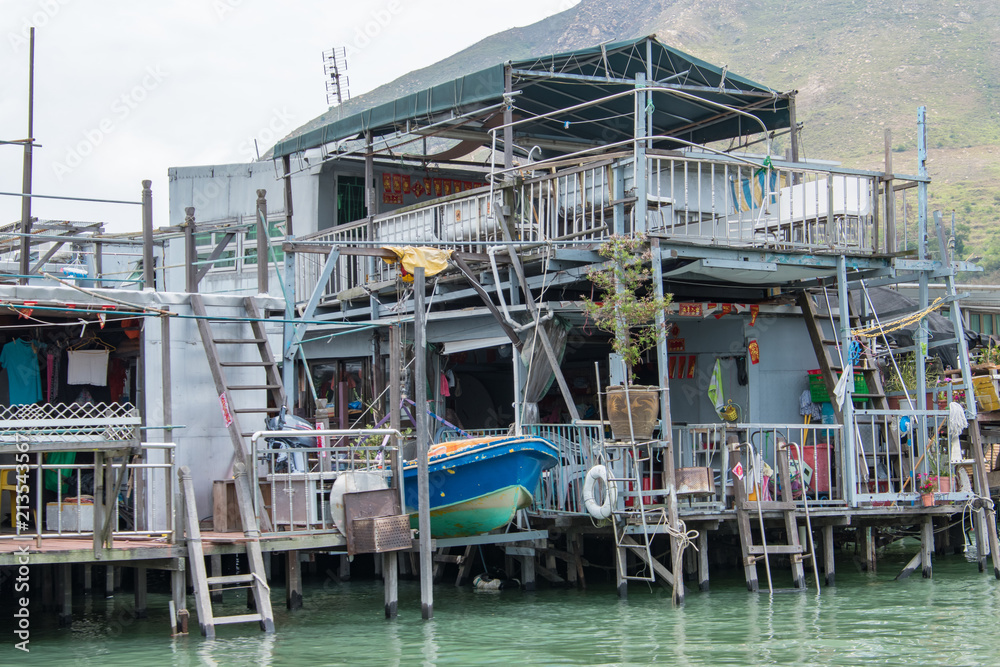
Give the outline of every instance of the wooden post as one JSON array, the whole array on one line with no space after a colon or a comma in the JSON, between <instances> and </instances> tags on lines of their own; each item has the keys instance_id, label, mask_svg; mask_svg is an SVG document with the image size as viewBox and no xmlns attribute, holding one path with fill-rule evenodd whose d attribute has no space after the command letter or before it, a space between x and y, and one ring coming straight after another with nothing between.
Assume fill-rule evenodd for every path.
<instances>
[{"instance_id":1,"label":"wooden post","mask_svg":"<svg viewBox=\"0 0 1000 667\"><path fill-rule=\"evenodd\" d=\"M623 547L615 547L617 551L616 558L616 585L618 597L623 600L627 599L627 579L625 579L625 569L627 566L627 555L629 550Z\"/></svg>"},{"instance_id":2,"label":"wooden post","mask_svg":"<svg viewBox=\"0 0 1000 667\"><path fill-rule=\"evenodd\" d=\"M399 575L398 558L398 552L393 551L382 554L382 567L384 587L384 607L385 617L389 619L396 618L398 613L398 579Z\"/></svg>"},{"instance_id":3,"label":"wooden post","mask_svg":"<svg viewBox=\"0 0 1000 667\"><path fill-rule=\"evenodd\" d=\"M194 207L185 207L185 219L183 224L185 240L185 290L190 293L198 292L197 277L198 268L196 264L197 258L197 253L195 241L195 211Z\"/></svg>"},{"instance_id":4,"label":"wooden post","mask_svg":"<svg viewBox=\"0 0 1000 667\"><path fill-rule=\"evenodd\" d=\"M64 563L60 565L61 573L60 585L62 590L61 609L59 617L59 626L64 628L69 627L72 623L72 607L73 601L72 578L72 563Z\"/></svg>"},{"instance_id":5,"label":"wooden post","mask_svg":"<svg viewBox=\"0 0 1000 667\"><path fill-rule=\"evenodd\" d=\"M737 510L738 531L740 536L741 548L741 557L744 567L748 590L756 593L759 589L759 583L755 557L749 554L749 539L752 529L747 512L742 509L747 498L743 480L734 476L733 485ZM740 455L739 444L727 445L739 459Z\"/></svg>"},{"instance_id":6,"label":"wooden post","mask_svg":"<svg viewBox=\"0 0 1000 667\"><path fill-rule=\"evenodd\" d=\"M20 272L19 284L26 285L29 281L28 277L30 270L30 235L32 226L31 211L32 175L33 148L34 144L33 129L34 71L34 38L35 30L32 25L29 29L28 107L27 111L28 123L28 132L23 152L22 189L22 198L21 205Z\"/></svg>"},{"instance_id":7,"label":"wooden post","mask_svg":"<svg viewBox=\"0 0 1000 667\"><path fill-rule=\"evenodd\" d=\"M170 572L171 578L171 588L172 600L176 614L176 618L171 620L178 626L178 631L183 634L187 634L186 620L187 612L186 601L187 597L186 582L186 559L178 558L179 568Z\"/></svg>"},{"instance_id":8,"label":"wooden post","mask_svg":"<svg viewBox=\"0 0 1000 667\"><path fill-rule=\"evenodd\" d=\"M134 590L135 614L136 618L147 618L147 568L143 566L139 566L134 569Z\"/></svg>"},{"instance_id":9,"label":"wooden post","mask_svg":"<svg viewBox=\"0 0 1000 667\"><path fill-rule=\"evenodd\" d=\"M105 287L104 283L101 279L104 273L103 258L103 244L95 241L94 246L94 260L95 274L97 279L94 284L94 286L100 288Z\"/></svg>"},{"instance_id":10,"label":"wooden post","mask_svg":"<svg viewBox=\"0 0 1000 667\"><path fill-rule=\"evenodd\" d=\"M787 444L782 443L778 445L777 460L779 478L782 485L781 494L783 502L790 503L795 502L791 486L789 451ZM793 576L793 583L796 588L804 590L806 588L805 573L801 553L791 553L790 557ZM797 520L791 511L783 511L788 544L797 547L801 547Z\"/></svg>"},{"instance_id":11,"label":"wooden post","mask_svg":"<svg viewBox=\"0 0 1000 667\"><path fill-rule=\"evenodd\" d=\"M291 550L286 553L286 605L289 610L295 610L302 608L302 581L301 564L299 558L299 552L296 550Z\"/></svg>"},{"instance_id":12,"label":"wooden post","mask_svg":"<svg viewBox=\"0 0 1000 667\"><path fill-rule=\"evenodd\" d=\"M213 578L222 576L222 559L221 554L214 554L209 556L211 571L211 575ZM217 588L210 588L210 599L212 603L222 603L224 599L222 588L215 587Z\"/></svg>"},{"instance_id":13,"label":"wooden post","mask_svg":"<svg viewBox=\"0 0 1000 667\"><path fill-rule=\"evenodd\" d=\"M84 583L83 585L85 593L90 593L92 589L92 570L93 566L89 563L83 565L84 571L83 579Z\"/></svg>"},{"instance_id":14,"label":"wooden post","mask_svg":"<svg viewBox=\"0 0 1000 667\"><path fill-rule=\"evenodd\" d=\"M976 493L985 499L990 497L985 459L981 439L978 415L969 425L969 433L975 461L975 467ZM984 511L986 522L986 531L995 577L1000 580L1000 540L998 540L995 510L991 502L985 507ZM971 397L967 396L967 400L971 401Z\"/></svg>"},{"instance_id":15,"label":"wooden post","mask_svg":"<svg viewBox=\"0 0 1000 667\"><path fill-rule=\"evenodd\" d=\"M932 578L932 554L934 550L934 543L933 522L932 517L928 515L924 519L921 525L921 550L922 574L923 578Z\"/></svg>"},{"instance_id":16,"label":"wooden post","mask_svg":"<svg viewBox=\"0 0 1000 667\"><path fill-rule=\"evenodd\" d=\"M979 572L985 572L986 560L986 553L988 549L988 541L985 532L984 510L982 508L972 511L973 524L977 553L977 563Z\"/></svg>"},{"instance_id":17,"label":"wooden post","mask_svg":"<svg viewBox=\"0 0 1000 667\"><path fill-rule=\"evenodd\" d=\"M116 567L110 564L106 564L105 590L106 596L109 598L113 597L115 590L115 573Z\"/></svg>"},{"instance_id":18,"label":"wooden post","mask_svg":"<svg viewBox=\"0 0 1000 667\"><path fill-rule=\"evenodd\" d=\"M153 226L151 180L143 180L141 197L142 207L143 257L143 289L155 290L155 277L153 251Z\"/></svg>"},{"instance_id":19,"label":"wooden post","mask_svg":"<svg viewBox=\"0 0 1000 667\"><path fill-rule=\"evenodd\" d=\"M522 586L525 591L534 591L536 588L536 580L535 555L525 555L520 557L522 580Z\"/></svg>"},{"instance_id":20,"label":"wooden post","mask_svg":"<svg viewBox=\"0 0 1000 667\"><path fill-rule=\"evenodd\" d=\"M258 188L256 204L256 219L257 241L256 247L257 259L257 272L258 292L265 295L268 291L269 257L268 251L269 235L269 226L267 220L267 213L266 190Z\"/></svg>"},{"instance_id":21,"label":"wooden post","mask_svg":"<svg viewBox=\"0 0 1000 667\"><path fill-rule=\"evenodd\" d=\"M860 528L865 570L870 573L875 573L877 570L876 545L877 530L869 525Z\"/></svg>"},{"instance_id":22,"label":"wooden post","mask_svg":"<svg viewBox=\"0 0 1000 667\"><path fill-rule=\"evenodd\" d=\"M885 151L885 171L883 183L884 195L885 225L885 252L890 253L896 252L895 204L895 193L893 187L893 167L891 130L886 128L884 133Z\"/></svg>"},{"instance_id":23,"label":"wooden post","mask_svg":"<svg viewBox=\"0 0 1000 667\"><path fill-rule=\"evenodd\" d=\"M339 576L342 581L350 581L351 577L351 566L350 561L346 555L342 555L340 558L339 571Z\"/></svg>"},{"instance_id":24,"label":"wooden post","mask_svg":"<svg viewBox=\"0 0 1000 667\"><path fill-rule=\"evenodd\" d=\"M835 586L834 537L833 525L824 525L822 530L823 538L823 546L824 564L825 582L827 586Z\"/></svg>"},{"instance_id":25,"label":"wooden post","mask_svg":"<svg viewBox=\"0 0 1000 667\"><path fill-rule=\"evenodd\" d=\"M698 537L698 578L699 590L704 591L709 591L709 569L708 546L708 536L707 527L703 526Z\"/></svg>"},{"instance_id":26,"label":"wooden post","mask_svg":"<svg viewBox=\"0 0 1000 667\"><path fill-rule=\"evenodd\" d=\"M425 326L425 274L423 266L416 266L414 273L414 341L415 369L414 373L415 399L414 419L416 420L418 475L418 512L422 617L426 620L433 618L432 550L431 545L429 502L429 463L428 459L429 441L426 424L427 388Z\"/></svg>"}]
</instances>

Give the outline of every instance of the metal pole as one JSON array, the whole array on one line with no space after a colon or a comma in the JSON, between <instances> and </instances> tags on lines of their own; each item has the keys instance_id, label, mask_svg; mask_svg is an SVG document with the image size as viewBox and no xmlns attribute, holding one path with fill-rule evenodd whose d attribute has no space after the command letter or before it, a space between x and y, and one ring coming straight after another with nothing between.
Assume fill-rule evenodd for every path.
<instances>
[{"instance_id":1,"label":"metal pole","mask_svg":"<svg viewBox=\"0 0 1000 667\"><path fill-rule=\"evenodd\" d=\"M647 231L647 202L646 146L645 142L640 140L646 137L647 133L646 121L647 93L644 89L646 85L646 75L639 72L636 76L636 86L639 90L635 96L634 133L635 137L634 150L634 175L636 195L636 201L634 209L634 217L633 232L643 233Z\"/></svg>"},{"instance_id":2,"label":"metal pole","mask_svg":"<svg viewBox=\"0 0 1000 667\"><path fill-rule=\"evenodd\" d=\"M414 382L416 407L414 411L415 427L417 439L418 483L418 514L421 598L422 618L426 620L433 618L433 602L432 557L429 506L429 463L428 459L429 441L426 425L427 385L424 298L425 282L424 267L417 266L414 272L414 349L415 359Z\"/></svg>"},{"instance_id":3,"label":"metal pole","mask_svg":"<svg viewBox=\"0 0 1000 667\"><path fill-rule=\"evenodd\" d=\"M851 506L856 506L855 496L857 492L857 457L855 437L853 397L854 388L853 379L853 367L850 355L850 330L849 297L846 269L846 257L842 254L838 258L838 305L840 313L840 349L843 372L847 374L847 389L845 403L841 411L843 417L845 482L846 489L845 498Z\"/></svg>"},{"instance_id":4,"label":"metal pole","mask_svg":"<svg viewBox=\"0 0 1000 667\"><path fill-rule=\"evenodd\" d=\"M151 189L151 180L143 180L141 196L142 214L143 249L143 290L155 290L155 280L153 250L152 194Z\"/></svg>"},{"instance_id":5,"label":"metal pole","mask_svg":"<svg viewBox=\"0 0 1000 667\"><path fill-rule=\"evenodd\" d=\"M922 318L915 333L915 337L916 407L919 411L926 409L926 386L925 363L928 337L927 318ZM927 221L928 199L927 183L922 179L918 184L918 259L923 260L928 259L928 232ZM926 164L927 155L926 136L926 107L920 106L918 110L918 174L923 179L928 176ZM919 309L927 309L929 300L928 270L921 270L919 277ZM919 452L928 452L927 416L922 414L918 418L919 427L917 431ZM930 454L924 456L924 471L930 470Z\"/></svg>"},{"instance_id":6,"label":"metal pole","mask_svg":"<svg viewBox=\"0 0 1000 667\"><path fill-rule=\"evenodd\" d=\"M33 132L34 59L35 29L31 27L29 33L29 77L28 100L28 135L24 147L22 181L22 194L30 195L32 188L32 164L34 139ZM30 196L23 196L22 201L21 230L22 234L20 245L20 274L19 283L23 285L29 283L30 261L31 202Z\"/></svg>"},{"instance_id":7,"label":"metal pole","mask_svg":"<svg viewBox=\"0 0 1000 667\"><path fill-rule=\"evenodd\" d=\"M257 272L258 292L263 295L268 293L269 258L268 254L269 226L267 222L267 211L266 190L258 188L256 201L257 259Z\"/></svg>"}]
</instances>

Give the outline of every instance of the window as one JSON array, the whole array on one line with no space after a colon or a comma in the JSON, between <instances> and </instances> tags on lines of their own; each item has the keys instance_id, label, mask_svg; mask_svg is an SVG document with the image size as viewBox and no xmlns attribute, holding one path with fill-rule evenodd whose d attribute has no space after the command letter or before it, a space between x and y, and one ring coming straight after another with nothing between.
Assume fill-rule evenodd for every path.
<instances>
[{"instance_id":1,"label":"window","mask_svg":"<svg viewBox=\"0 0 1000 667\"><path fill-rule=\"evenodd\" d=\"M344 175L339 175L337 181L337 214L336 219L338 225L347 224L364 218L366 214L364 178Z\"/></svg>"},{"instance_id":2,"label":"window","mask_svg":"<svg viewBox=\"0 0 1000 667\"><path fill-rule=\"evenodd\" d=\"M979 313L969 313L969 328L971 331L980 332L981 330L981 319Z\"/></svg>"},{"instance_id":3,"label":"window","mask_svg":"<svg viewBox=\"0 0 1000 667\"><path fill-rule=\"evenodd\" d=\"M285 219L269 220L268 227L268 232L270 240L270 259L281 263L284 258L284 252L281 246L281 240L284 236ZM257 265L257 225L251 225L246 232L244 243L243 261L245 265Z\"/></svg>"},{"instance_id":4,"label":"window","mask_svg":"<svg viewBox=\"0 0 1000 667\"><path fill-rule=\"evenodd\" d=\"M207 232L195 234L195 243L197 250L198 271L206 264L202 263L206 262L216 247L226 237L226 232L220 231L216 232ZM236 262L238 243L238 236L230 240L223 252L212 265L210 270L217 271L232 271L236 269Z\"/></svg>"}]
</instances>

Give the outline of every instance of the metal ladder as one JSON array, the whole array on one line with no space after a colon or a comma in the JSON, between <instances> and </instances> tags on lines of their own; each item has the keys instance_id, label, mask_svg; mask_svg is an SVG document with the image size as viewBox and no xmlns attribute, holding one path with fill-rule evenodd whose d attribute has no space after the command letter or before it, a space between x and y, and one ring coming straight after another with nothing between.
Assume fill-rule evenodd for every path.
<instances>
[{"instance_id":1,"label":"metal ladder","mask_svg":"<svg viewBox=\"0 0 1000 667\"><path fill-rule=\"evenodd\" d=\"M660 516L657 525L667 520L665 510L661 508L647 510L642 487L642 463L650 461L650 456L641 453L642 445L650 443L639 443L633 442L604 442L604 448L606 464L609 472L608 484L628 483L636 494L632 506L620 509L616 506L612 508L612 526L614 530L616 563L620 580L655 582L658 562L654 559L651 549L652 540L656 533L648 521L651 514ZM625 554L629 551L635 553L647 566L645 574L629 575ZM641 540L637 542L627 530L628 525L641 525ZM622 471L622 477L613 476L616 468Z\"/></svg>"},{"instance_id":2,"label":"metal ladder","mask_svg":"<svg viewBox=\"0 0 1000 667\"><path fill-rule=\"evenodd\" d=\"M245 297L244 302L246 320L222 319L213 320L209 317L201 294L191 293L190 300L192 311L197 317L197 324L215 386L226 416L227 427L234 450L236 463L243 465L246 470L255 470L253 457L248 455L245 443L254 431L244 431L240 425L240 414L264 415L277 412L287 403L280 370L271 350L263 324L263 320L252 297ZM230 384L226 376L226 368L262 368L266 379L263 384ZM222 361L219 347L234 348L247 345L255 346L259 355L259 361ZM269 400L265 406L234 407L233 392L266 390ZM217 337L212 327L219 322L249 329L250 336ZM261 513L260 521L264 530L270 530L271 526L267 513Z\"/></svg>"},{"instance_id":3,"label":"metal ladder","mask_svg":"<svg viewBox=\"0 0 1000 667\"><path fill-rule=\"evenodd\" d=\"M246 554L250 569L249 574L241 574L209 577L206 570L194 490L189 467L183 466L179 472L183 494L185 511L183 517L198 619L201 632L206 638L215 638L215 625L258 622L261 630L267 633L274 633L274 620L260 542L260 532L252 508L250 491L245 468L237 464L235 485L244 527ZM211 600L212 589L223 586L234 588L249 588L253 593L256 609L255 613L225 616L214 616Z\"/></svg>"},{"instance_id":4,"label":"metal ladder","mask_svg":"<svg viewBox=\"0 0 1000 667\"><path fill-rule=\"evenodd\" d=\"M807 494L802 493L805 512L808 548L800 543L798 531L797 506L793 496L790 472L788 444L779 443L777 457L778 474L781 487L781 500L763 501L763 488L754 484L756 500L750 500L743 479L734 475L735 507L748 591L759 592L757 562L764 560L769 592L774 592L770 563L770 555L788 555L791 561L794 591L806 591L806 586L803 559L811 560L817 593L819 593L819 581ZM787 542L783 544L768 544L765 530L764 511L780 511L783 519ZM739 461L743 448L748 448L750 459L755 456L749 444L732 444L729 449ZM760 544L755 544L750 516L751 512L756 512L760 535Z\"/></svg>"}]
</instances>

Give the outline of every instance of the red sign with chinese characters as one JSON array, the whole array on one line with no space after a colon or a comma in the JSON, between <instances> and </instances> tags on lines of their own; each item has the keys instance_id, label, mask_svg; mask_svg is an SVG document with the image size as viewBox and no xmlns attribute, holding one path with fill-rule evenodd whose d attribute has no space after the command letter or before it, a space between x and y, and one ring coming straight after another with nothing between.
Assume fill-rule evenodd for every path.
<instances>
[{"instance_id":1,"label":"red sign with chinese characters","mask_svg":"<svg viewBox=\"0 0 1000 667\"><path fill-rule=\"evenodd\" d=\"M702 317L703 310L701 303L680 303L678 314L683 317Z\"/></svg>"}]
</instances>

